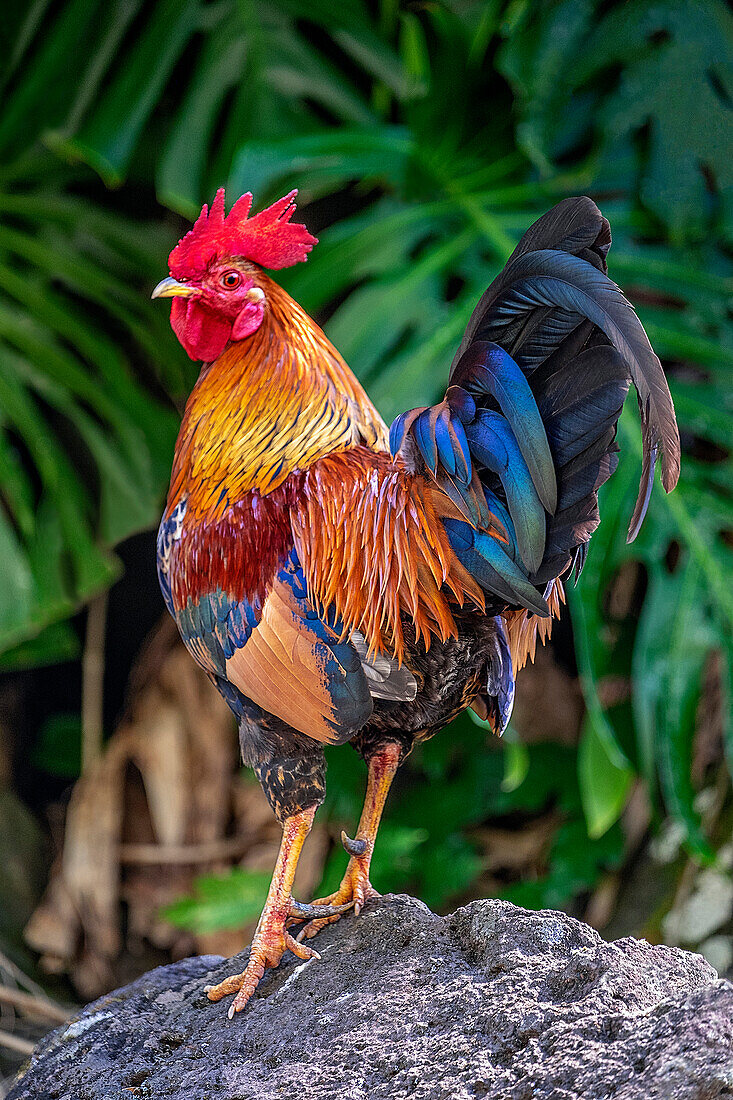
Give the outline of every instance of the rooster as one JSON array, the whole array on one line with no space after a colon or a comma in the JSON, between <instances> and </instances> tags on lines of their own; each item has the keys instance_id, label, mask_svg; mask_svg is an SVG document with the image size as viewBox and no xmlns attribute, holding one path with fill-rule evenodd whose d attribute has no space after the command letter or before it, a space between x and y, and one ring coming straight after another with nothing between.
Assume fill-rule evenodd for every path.
<instances>
[{"instance_id":1,"label":"rooster","mask_svg":"<svg viewBox=\"0 0 733 1100\"><path fill-rule=\"evenodd\" d=\"M645 515L658 457L664 489L671 491L679 474L679 436L666 378L634 310L606 273L610 226L589 198L566 199L532 225L474 310L451 367L443 401L399 415L389 431L351 370L315 322L264 272L304 261L318 240L293 219L295 191L251 217L252 195L239 197L227 216L223 188L169 255L169 276L155 287L153 298L171 297L171 325L189 357L204 364L184 411L156 552L161 589L187 648L212 680L237 718L243 761L253 769L283 830L279 856L245 970L206 990L212 1002L234 993L229 1016L245 1007L267 968L276 966L287 949L303 960L319 957L308 941L325 925L376 895L368 877L377 829L393 775L410 751L469 706L500 736L511 714L516 672L546 637L563 599L563 580L582 569L591 536L599 521L597 491L617 466L616 424L631 381L638 392L643 440L642 483L628 533L633 540ZM324 794L324 746L348 741L369 767L365 803L354 839L341 835L350 860L338 891L307 906L291 896L298 858Z\"/></svg>"}]
</instances>

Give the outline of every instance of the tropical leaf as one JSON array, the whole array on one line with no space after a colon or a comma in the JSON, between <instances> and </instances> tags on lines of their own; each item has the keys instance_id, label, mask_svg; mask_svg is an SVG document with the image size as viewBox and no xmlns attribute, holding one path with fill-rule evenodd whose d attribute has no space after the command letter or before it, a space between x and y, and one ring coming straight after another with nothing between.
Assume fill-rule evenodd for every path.
<instances>
[{"instance_id":1,"label":"tropical leaf","mask_svg":"<svg viewBox=\"0 0 733 1100\"><path fill-rule=\"evenodd\" d=\"M203 875L196 880L194 896L182 898L162 911L162 916L176 926L186 928L198 934L203 934L226 929L236 929L259 916L267 894L270 878L270 873L235 867L226 875Z\"/></svg>"},{"instance_id":2,"label":"tropical leaf","mask_svg":"<svg viewBox=\"0 0 733 1100\"><path fill-rule=\"evenodd\" d=\"M149 357L151 335L157 331L173 362L181 357L138 289L142 269L152 271L164 253L164 237L154 232L143 250L139 232L126 235L119 222L100 211L88 226L88 204L53 191L53 161L47 160L49 180L22 190L20 178L0 198L0 381L0 535L5 565L0 597L0 651L12 649L63 619L119 575L119 565L111 549L126 536L155 524L178 420L173 409L150 396L154 369ZM37 651L26 647L7 659L12 663ZM181 381L178 368L166 380ZM67 641L57 633L57 641L68 651Z\"/></svg>"},{"instance_id":3,"label":"tropical leaf","mask_svg":"<svg viewBox=\"0 0 733 1100\"><path fill-rule=\"evenodd\" d=\"M711 847L703 832L690 776L697 714L707 663L714 652L730 661L728 640L733 624L733 608L728 585L733 559L726 537L730 521L731 458L725 460L727 488L712 489L707 476L709 465L688 457L673 497L655 493L647 524L633 547L626 546L621 523L634 492L633 456L638 433L625 412L621 429L622 463L600 499L603 522L591 545L586 567L570 600L578 624L578 655L592 726L585 734L580 760L586 815L592 831L611 825L623 808L622 785L630 780L629 755L644 775L651 791L659 790L669 813L679 821L690 846L702 858L711 858ZM608 592L621 568L639 560L645 569L646 591L636 627L608 619ZM600 704L597 685L618 674L628 678L631 690L632 713L618 706L609 710ZM688 400L676 403L682 432L704 433L697 438L715 438L716 417L687 419L689 410L698 411L688 393ZM708 392L710 383L687 384L687 391ZM730 402L730 395L718 394L720 409ZM598 754L604 745L606 762Z\"/></svg>"},{"instance_id":4,"label":"tropical leaf","mask_svg":"<svg viewBox=\"0 0 733 1100\"><path fill-rule=\"evenodd\" d=\"M721 195L732 193L733 181L729 151L733 143L733 115L729 109L733 92L733 18L728 7L716 0L701 4L690 1L664 5L648 0L610 12L595 28L578 75L581 81L623 64L618 89L605 103L599 119L609 144L649 126L649 137L640 186L641 198L669 227L673 239L706 232L712 213L711 185Z\"/></svg>"},{"instance_id":5,"label":"tropical leaf","mask_svg":"<svg viewBox=\"0 0 733 1100\"><path fill-rule=\"evenodd\" d=\"M598 172L607 182L613 175L622 178L625 190L637 190L644 204L667 225L672 238L701 237L715 224L730 233L729 213L733 181L729 151L733 142L733 116L729 107L733 93L733 16L720 0L660 4L654 0L606 7L592 0L564 0L558 3L518 6L520 24L509 24L512 33L499 55L499 65L517 91L520 120L516 132L523 149L545 173L552 172L558 160L574 153L595 136L600 158Z\"/></svg>"}]
</instances>

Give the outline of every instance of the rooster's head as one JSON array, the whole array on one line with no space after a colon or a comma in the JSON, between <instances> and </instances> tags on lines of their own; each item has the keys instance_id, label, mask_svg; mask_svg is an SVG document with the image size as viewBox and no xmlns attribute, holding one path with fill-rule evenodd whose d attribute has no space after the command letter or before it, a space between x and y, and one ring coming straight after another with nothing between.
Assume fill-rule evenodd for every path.
<instances>
[{"instance_id":1,"label":"rooster's head","mask_svg":"<svg viewBox=\"0 0 733 1100\"><path fill-rule=\"evenodd\" d=\"M209 362L218 357L230 340L241 340L256 331L262 323L267 303L260 267L279 269L304 261L317 239L308 233L304 225L290 222L295 209L296 190L291 192L268 208L249 218L253 195L247 193L236 201L226 216L224 188L218 190L210 210L205 204L193 227L179 242L169 255L170 276L162 280L153 291L152 298L172 297L171 325L191 359Z\"/></svg>"}]
</instances>

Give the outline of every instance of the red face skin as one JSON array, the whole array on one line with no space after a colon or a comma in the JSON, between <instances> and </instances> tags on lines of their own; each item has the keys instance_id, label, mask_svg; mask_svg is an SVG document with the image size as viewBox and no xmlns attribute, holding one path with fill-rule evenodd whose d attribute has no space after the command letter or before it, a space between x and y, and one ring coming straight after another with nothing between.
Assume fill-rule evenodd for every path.
<instances>
[{"instance_id":1,"label":"red face skin","mask_svg":"<svg viewBox=\"0 0 733 1100\"><path fill-rule=\"evenodd\" d=\"M258 329L263 320L266 301L264 293L255 280L251 272L246 271L234 261L212 265L202 276L179 280L197 291L191 297L173 297L171 311L171 324L179 340L191 359L210 363L221 354L229 341L244 339Z\"/></svg>"}]
</instances>

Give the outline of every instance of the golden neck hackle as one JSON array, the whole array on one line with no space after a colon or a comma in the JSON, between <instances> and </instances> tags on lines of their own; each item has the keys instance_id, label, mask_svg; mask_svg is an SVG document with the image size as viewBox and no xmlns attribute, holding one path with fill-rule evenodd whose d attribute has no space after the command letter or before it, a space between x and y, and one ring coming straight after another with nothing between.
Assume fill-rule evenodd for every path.
<instances>
[{"instance_id":1,"label":"golden neck hackle","mask_svg":"<svg viewBox=\"0 0 733 1100\"><path fill-rule=\"evenodd\" d=\"M186 487L196 486L188 498L188 512L215 521L242 495L254 491L264 495L275 490L296 470L304 470L325 455L359 445L383 451L387 444L387 428L354 375L318 326L287 293L265 275L257 274L268 301L263 325L250 337L230 344L218 359L203 369L187 404L178 440L168 505L175 505Z\"/></svg>"}]
</instances>

